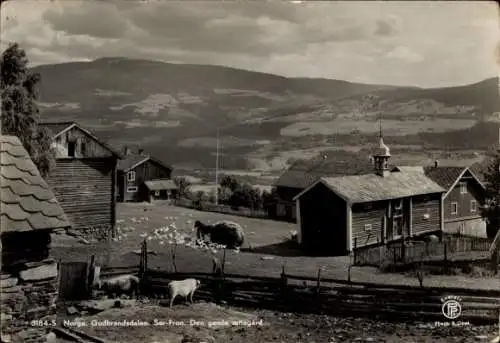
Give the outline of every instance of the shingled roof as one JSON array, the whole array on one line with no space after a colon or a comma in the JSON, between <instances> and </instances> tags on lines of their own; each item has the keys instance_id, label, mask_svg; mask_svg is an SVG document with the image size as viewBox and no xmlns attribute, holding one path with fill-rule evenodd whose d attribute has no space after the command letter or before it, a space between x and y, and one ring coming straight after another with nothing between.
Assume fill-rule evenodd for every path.
<instances>
[{"instance_id":1,"label":"shingled roof","mask_svg":"<svg viewBox=\"0 0 500 343\"><path fill-rule=\"evenodd\" d=\"M152 157L153 156L145 155L128 155L123 158L123 159L118 161L117 169L123 172L127 172L132 169L149 160L150 160L158 164L166 169L168 169L172 170L172 167L165 164L157 159Z\"/></svg>"},{"instance_id":2,"label":"shingled roof","mask_svg":"<svg viewBox=\"0 0 500 343\"><path fill-rule=\"evenodd\" d=\"M335 176L358 175L367 174L373 172L374 167L368 158L361 158L357 159L353 158L349 159L336 159L335 156L327 157L328 158L319 157L308 160L296 162L286 171L281 175L275 183L274 186L289 187L294 188L305 189L319 178L326 176L331 177Z\"/></svg>"},{"instance_id":3,"label":"shingled roof","mask_svg":"<svg viewBox=\"0 0 500 343\"><path fill-rule=\"evenodd\" d=\"M373 173L372 174L336 177L323 177L306 189L297 195L294 199L298 198L303 194L320 182L325 185L335 193L351 204L394 199L412 196L439 193L444 193L445 189L420 172L393 172L387 176L382 177Z\"/></svg>"},{"instance_id":4,"label":"shingled roof","mask_svg":"<svg viewBox=\"0 0 500 343\"><path fill-rule=\"evenodd\" d=\"M425 175L437 183L442 187L448 191L457 181L463 173L467 167L461 166L440 166L436 167L432 166L427 166L423 168Z\"/></svg>"},{"instance_id":5,"label":"shingled roof","mask_svg":"<svg viewBox=\"0 0 500 343\"><path fill-rule=\"evenodd\" d=\"M71 226L62 208L56 199L52 191L40 174L35 165L17 137L0 135L0 226L3 232L10 232L65 228Z\"/></svg>"},{"instance_id":6,"label":"shingled roof","mask_svg":"<svg viewBox=\"0 0 500 343\"><path fill-rule=\"evenodd\" d=\"M69 121L65 122L40 122L38 125L46 128L50 130L52 134L52 139L53 139L60 135L71 128L76 127L82 132L97 142L102 146L109 151L114 155L119 158L121 158L121 154L103 140L98 137L93 133L86 129L76 122Z\"/></svg>"},{"instance_id":7,"label":"shingled roof","mask_svg":"<svg viewBox=\"0 0 500 343\"><path fill-rule=\"evenodd\" d=\"M473 170L469 167L463 166L427 166L423 167L415 166L417 167L409 166L398 166L393 169L393 171L408 172L412 171L415 172L420 172L425 174L429 178L435 182L448 191L454 186L466 171L468 171L476 178L478 182L482 185L483 180L476 174L477 170Z\"/></svg>"}]
</instances>

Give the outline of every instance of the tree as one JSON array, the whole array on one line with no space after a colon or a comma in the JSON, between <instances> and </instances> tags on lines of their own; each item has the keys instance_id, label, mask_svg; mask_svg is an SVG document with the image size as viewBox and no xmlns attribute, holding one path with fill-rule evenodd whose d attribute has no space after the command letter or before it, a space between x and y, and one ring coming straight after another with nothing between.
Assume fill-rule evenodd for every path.
<instances>
[{"instance_id":1,"label":"tree","mask_svg":"<svg viewBox=\"0 0 500 343\"><path fill-rule=\"evenodd\" d=\"M481 209L481 216L486 219L487 225L487 231L488 237L493 238L496 234L500 225L500 150L498 149L491 149L488 153L486 161L486 167L484 172L484 176L486 191L487 202Z\"/></svg>"},{"instance_id":2,"label":"tree","mask_svg":"<svg viewBox=\"0 0 500 343\"><path fill-rule=\"evenodd\" d=\"M28 67L28 59L23 49L19 48L18 43L11 44L2 54L0 62L0 88L2 105L1 124L1 133L5 135L13 135L18 137L29 154L43 177L46 177L55 164L55 158L53 150L51 146L52 141L50 131L45 128L39 127L38 123L40 112L36 102L38 96L37 85L40 81L40 75L36 73L31 72Z\"/></svg>"},{"instance_id":3,"label":"tree","mask_svg":"<svg viewBox=\"0 0 500 343\"><path fill-rule=\"evenodd\" d=\"M240 187L240 183L234 176L226 175L221 179L220 183L219 183L222 188L227 188L233 192L238 188Z\"/></svg>"},{"instance_id":4,"label":"tree","mask_svg":"<svg viewBox=\"0 0 500 343\"><path fill-rule=\"evenodd\" d=\"M178 177L174 178L174 180L175 185L176 183L177 189L177 197L178 199L183 198L189 198L189 188L191 185L189 181L186 178L182 177Z\"/></svg>"},{"instance_id":5,"label":"tree","mask_svg":"<svg viewBox=\"0 0 500 343\"><path fill-rule=\"evenodd\" d=\"M229 200L230 206L234 208L242 207L246 207L254 210L262 208L262 198L259 190L247 184L243 184L234 191L231 196Z\"/></svg>"}]
</instances>

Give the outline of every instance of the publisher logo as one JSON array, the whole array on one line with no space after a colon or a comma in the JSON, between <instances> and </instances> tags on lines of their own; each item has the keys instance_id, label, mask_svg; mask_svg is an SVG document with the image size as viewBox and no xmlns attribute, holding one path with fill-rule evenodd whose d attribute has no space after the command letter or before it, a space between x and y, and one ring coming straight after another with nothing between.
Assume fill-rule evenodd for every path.
<instances>
[{"instance_id":1,"label":"publisher logo","mask_svg":"<svg viewBox=\"0 0 500 343\"><path fill-rule=\"evenodd\" d=\"M457 319L461 314L462 310L459 299L456 297L447 297L443 299L442 312L445 318L452 320Z\"/></svg>"}]
</instances>

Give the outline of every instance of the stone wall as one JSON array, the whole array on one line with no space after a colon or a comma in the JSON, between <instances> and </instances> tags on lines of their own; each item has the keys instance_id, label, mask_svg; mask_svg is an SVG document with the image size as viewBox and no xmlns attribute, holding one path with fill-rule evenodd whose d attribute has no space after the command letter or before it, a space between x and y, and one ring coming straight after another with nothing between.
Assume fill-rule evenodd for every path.
<instances>
[{"instance_id":1,"label":"stone wall","mask_svg":"<svg viewBox=\"0 0 500 343\"><path fill-rule=\"evenodd\" d=\"M34 343L46 342L52 327L56 326L56 305L58 294L58 271L57 264L53 259L47 258L41 261L25 262L9 265L2 264L2 271L0 277L1 307L1 341L15 343L19 342ZM6 246L4 241L2 247L2 256L5 252ZM9 246L9 250L13 249L22 249L22 246L13 247ZM25 234L26 240L30 240L29 234Z\"/></svg>"}]
</instances>

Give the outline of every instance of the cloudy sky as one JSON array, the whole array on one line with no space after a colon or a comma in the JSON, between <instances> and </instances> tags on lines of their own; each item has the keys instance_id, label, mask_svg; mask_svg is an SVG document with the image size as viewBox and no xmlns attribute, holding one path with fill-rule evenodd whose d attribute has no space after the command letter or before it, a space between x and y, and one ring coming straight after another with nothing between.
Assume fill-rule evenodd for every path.
<instances>
[{"instance_id":1,"label":"cloudy sky","mask_svg":"<svg viewBox=\"0 0 500 343\"><path fill-rule=\"evenodd\" d=\"M183 1L111 1L101 2L69 0L52 1L36 0L12 0L2 5L1 20L1 42L3 50L8 42L16 41L26 50L33 65L92 60L101 57L118 57L141 58L181 63L216 64L289 76L334 78L358 82L430 87L471 83L499 74L498 47L500 36L498 7L495 2L312 2L256 1L249 3L207 1L203 2Z\"/></svg>"}]
</instances>

